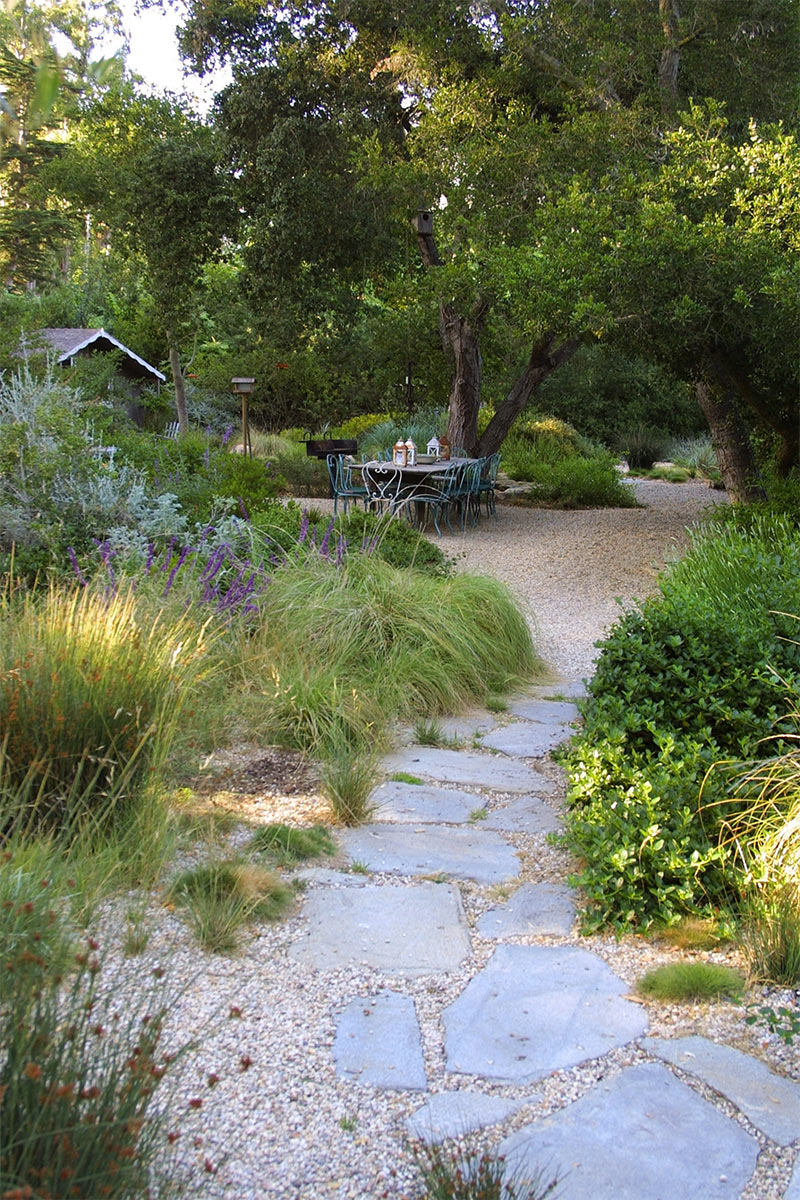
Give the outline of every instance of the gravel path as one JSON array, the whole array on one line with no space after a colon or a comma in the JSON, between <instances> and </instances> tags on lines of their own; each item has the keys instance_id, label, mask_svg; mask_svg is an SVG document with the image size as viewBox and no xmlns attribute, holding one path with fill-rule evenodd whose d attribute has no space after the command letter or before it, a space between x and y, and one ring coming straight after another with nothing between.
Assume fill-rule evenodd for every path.
<instances>
[{"instance_id":1,"label":"gravel path","mask_svg":"<svg viewBox=\"0 0 800 1200\"><path fill-rule=\"evenodd\" d=\"M620 615L618 597L626 606L654 590L659 570L687 543L687 531L710 506L726 502L726 494L695 480L679 485L655 480L635 479L631 485L643 508L566 511L498 505L498 522L486 518L459 538L458 562L463 569L491 575L507 583L521 603L535 631L538 649L557 675L570 678L589 674L596 652L594 644ZM450 553L453 538L444 537L439 544Z\"/></svg>"}]
</instances>

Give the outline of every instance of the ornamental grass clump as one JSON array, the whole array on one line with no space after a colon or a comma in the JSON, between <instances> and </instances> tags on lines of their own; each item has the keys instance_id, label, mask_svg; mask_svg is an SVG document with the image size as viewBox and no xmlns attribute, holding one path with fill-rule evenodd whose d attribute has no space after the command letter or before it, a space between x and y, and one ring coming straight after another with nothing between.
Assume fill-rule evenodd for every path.
<instances>
[{"instance_id":1,"label":"ornamental grass clump","mask_svg":"<svg viewBox=\"0 0 800 1200\"><path fill-rule=\"evenodd\" d=\"M641 978L636 985L641 994L666 1002L684 1002L728 999L737 1001L741 999L745 981L738 972L723 965L706 962L677 962L654 969Z\"/></svg>"},{"instance_id":2,"label":"ornamental grass clump","mask_svg":"<svg viewBox=\"0 0 800 1200\"><path fill-rule=\"evenodd\" d=\"M170 887L167 899L186 908L194 931L202 947L210 952L227 953L236 949L238 932L242 926L254 921L273 921L279 919L293 902L295 892L273 872L259 865L241 861L230 860L208 863L182 873Z\"/></svg>"},{"instance_id":3,"label":"ornamental grass clump","mask_svg":"<svg viewBox=\"0 0 800 1200\"><path fill-rule=\"evenodd\" d=\"M176 1056L161 1049L162 1031L170 997L158 979L138 980L135 992L109 983L98 943L70 927L64 913L70 899L50 880L34 876L8 851L0 864L3 917L0 935L3 983L0 999L0 1090L2 1109L0 1149L0 1195L61 1198L145 1196L153 1184L154 1161L164 1148L164 1106L152 1101Z\"/></svg>"},{"instance_id":4,"label":"ornamental grass clump","mask_svg":"<svg viewBox=\"0 0 800 1200\"><path fill-rule=\"evenodd\" d=\"M152 616L128 586L109 596L93 588L51 589L42 598L7 591L0 600L0 797L5 833L50 831L72 840L77 834L107 836L135 821L142 807L155 803L153 787L166 763L193 691L210 667L208 628L186 616Z\"/></svg>"}]
</instances>

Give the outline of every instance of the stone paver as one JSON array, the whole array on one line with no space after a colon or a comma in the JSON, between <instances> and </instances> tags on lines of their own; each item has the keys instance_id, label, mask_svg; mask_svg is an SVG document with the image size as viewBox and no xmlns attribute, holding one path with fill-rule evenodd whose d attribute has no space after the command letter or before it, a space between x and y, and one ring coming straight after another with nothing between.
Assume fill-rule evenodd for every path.
<instances>
[{"instance_id":1,"label":"stone paver","mask_svg":"<svg viewBox=\"0 0 800 1200\"><path fill-rule=\"evenodd\" d=\"M800 1138L800 1085L773 1073L760 1060L733 1048L699 1036L671 1039L647 1039L642 1043L645 1049L702 1080L725 1096L759 1129L778 1144L785 1146Z\"/></svg>"},{"instance_id":2,"label":"stone paver","mask_svg":"<svg viewBox=\"0 0 800 1200\"><path fill-rule=\"evenodd\" d=\"M413 823L458 824L468 821L470 814L480 807L481 801L475 794L427 785L417 785L394 781L387 781L375 789L370 796L370 804L374 806L374 817L378 822Z\"/></svg>"},{"instance_id":3,"label":"stone paver","mask_svg":"<svg viewBox=\"0 0 800 1200\"><path fill-rule=\"evenodd\" d=\"M468 983L456 1001L443 1011L448 1071L516 1083L531 1082L559 1068L571 1066L599 1056L644 1034L648 1018L641 1007L621 998L627 987L598 956L578 948L508 945L497 948L486 967Z\"/></svg>"},{"instance_id":4,"label":"stone paver","mask_svg":"<svg viewBox=\"0 0 800 1200\"><path fill-rule=\"evenodd\" d=\"M499 834L489 830L428 825L417 828L407 825L373 824L345 832L341 838L342 846L351 859L365 864L370 871L407 875L443 875L473 880L486 884L501 883L517 877L520 872L520 861L515 851Z\"/></svg>"},{"instance_id":5,"label":"stone paver","mask_svg":"<svg viewBox=\"0 0 800 1200\"><path fill-rule=\"evenodd\" d=\"M421 1037L413 1000L399 993L385 992L375 997L353 1000L338 1017L333 1051L337 1073L344 1078L381 1088L413 1090L424 1090L427 1085L421 1042Z\"/></svg>"},{"instance_id":6,"label":"stone paver","mask_svg":"<svg viewBox=\"0 0 800 1200\"><path fill-rule=\"evenodd\" d=\"M567 886L547 883L535 884L526 883L521 886L507 902L484 913L477 922L477 929L484 937L499 938L521 935L567 935L570 931L576 912L573 890Z\"/></svg>"},{"instance_id":7,"label":"stone paver","mask_svg":"<svg viewBox=\"0 0 800 1200\"><path fill-rule=\"evenodd\" d=\"M568 726L562 723L517 720L487 735L482 741L482 745L489 749L499 750L507 756L527 758L544 756L561 743L569 739L573 731Z\"/></svg>"},{"instance_id":8,"label":"stone paver","mask_svg":"<svg viewBox=\"0 0 800 1200\"><path fill-rule=\"evenodd\" d=\"M512 761L499 755L490 755L473 752L422 747L407 747L382 759L382 766L388 775L400 772L441 783L450 783L491 789L500 792L513 792L551 794L555 791L555 785L543 775L525 764Z\"/></svg>"},{"instance_id":9,"label":"stone paver","mask_svg":"<svg viewBox=\"0 0 800 1200\"><path fill-rule=\"evenodd\" d=\"M528 720L542 722L554 722L560 724L569 725L580 717L577 705L570 701L560 701L532 698L525 698L514 702L508 707L511 715Z\"/></svg>"},{"instance_id":10,"label":"stone paver","mask_svg":"<svg viewBox=\"0 0 800 1200\"><path fill-rule=\"evenodd\" d=\"M476 1092L464 1090L462 1091L436 1093L407 1119L406 1128L409 1136L420 1139L430 1144L436 1144L448 1138L457 1138L480 1128L498 1123L513 1115L524 1104L531 1102L532 1096L522 1100L511 1100Z\"/></svg>"},{"instance_id":11,"label":"stone paver","mask_svg":"<svg viewBox=\"0 0 800 1200\"><path fill-rule=\"evenodd\" d=\"M562 821L557 812L542 798L535 796L517 797L510 802L488 812L485 818L480 819L478 827L506 832L518 832L539 835L561 831L563 827Z\"/></svg>"},{"instance_id":12,"label":"stone paver","mask_svg":"<svg viewBox=\"0 0 800 1200\"><path fill-rule=\"evenodd\" d=\"M784 1200L800 1200L800 1157L795 1162L793 1173L788 1186L784 1194Z\"/></svg>"},{"instance_id":13,"label":"stone paver","mask_svg":"<svg viewBox=\"0 0 800 1200\"><path fill-rule=\"evenodd\" d=\"M338 969L353 963L364 963L388 972L413 976L456 969L470 951L469 937L459 891L451 885L423 882L410 886L369 885L362 888L319 888L307 897L303 911L309 922L309 933L290 946L289 957L320 969Z\"/></svg>"},{"instance_id":14,"label":"stone paver","mask_svg":"<svg viewBox=\"0 0 800 1200\"><path fill-rule=\"evenodd\" d=\"M510 1173L531 1174L542 1167L550 1178L555 1170L561 1178L559 1200L737 1200L754 1171L759 1148L756 1140L658 1064L643 1064L626 1069L608 1082L602 1082L578 1101L522 1129L499 1145Z\"/></svg>"}]
</instances>

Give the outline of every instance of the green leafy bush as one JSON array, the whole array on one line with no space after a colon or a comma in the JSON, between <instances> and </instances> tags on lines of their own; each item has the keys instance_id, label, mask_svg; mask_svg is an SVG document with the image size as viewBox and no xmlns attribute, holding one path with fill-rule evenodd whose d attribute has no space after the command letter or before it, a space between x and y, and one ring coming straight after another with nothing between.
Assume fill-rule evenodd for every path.
<instances>
[{"instance_id":1,"label":"green leafy bush","mask_svg":"<svg viewBox=\"0 0 800 1200\"><path fill-rule=\"evenodd\" d=\"M575 456L553 463L530 461L526 463L510 462L505 470L516 479L534 484L529 497L517 497L514 502L539 504L566 509L600 507L636 507L637 503L632 489L623 482L611 459L588 459Z\"/></svg>"},{"instance_id":2,"label":"green leafy bush","mask_svg":"<svg viewBox=\"0 0 800 1200\"><path fill-rule=\"evenodd\" d=\"M351 505L347 514L340 513L334 522L333 531L334 544L340 535L344 537L351 552L358 552L362 549L396 567L413 567L430 573L444 575L448 570L448 561L441 549L418 532L405 521L389 517L382 517ZM291 502L286 505L271 503L254 516L251 522L255 545L268 549L271 544L288 552L296 546L304 511L298 504ZM309 520L308 538L320 544L330 522L330 515L307 509Z\"/></svg>"},{"instance_id":3,"label":"green leafy bush","mask_svg":"<svg viewBox=\"0 0 800 1200\"><path fill-rule=\"evenodd\" d=\"M695 535L690 553L661 577L659 594L622 616L603 643L584 709L585 725L565 756L570 780L566 841L580 861L575 881L584 889L589 907L584 919L587 927L670 924L683 914L735 901L742 886L730 851L719 838L736 807L719 772L712 774L699 794L708 770L718 759L761 757L772 752L761 739L790 727L781 721L785 681L800 675L800 647L791 640L793 621L786 613L800 586L800 540L786 519L766 517L746 531L731 527Z\"/></svg>"}]
</instances>

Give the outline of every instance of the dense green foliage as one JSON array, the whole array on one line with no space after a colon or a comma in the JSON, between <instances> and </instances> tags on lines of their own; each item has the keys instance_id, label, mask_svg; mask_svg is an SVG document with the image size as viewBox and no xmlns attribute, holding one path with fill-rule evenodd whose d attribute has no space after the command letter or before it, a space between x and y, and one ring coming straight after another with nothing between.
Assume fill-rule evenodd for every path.
<instances>
[{"instance_id":1,"label":"dense green foliage","mask_svg":"<svg viewBox=\"0 0 800 1200\"><path fill-rule=\"evenodd\" d=\"M800 575L800 539L790 519L765 516L741 529L735 524L696 535L690 553L662 576L659 593L623 615L603 643L585 706L585 727L566 756L570 779L567 841L581 863L576 876L588 899L587 927L609 922L621 927L671 922L682 913L726 903L739 893L732 855L718 844L727 811L724 782L713 774L699 797L707 771L718 759L744 759L769 754L761 739L780 731L784 707L785 683L800 676L800 647L793 639L795 624L788 614L796 607Z\"/></svg>"}]
</instances>

